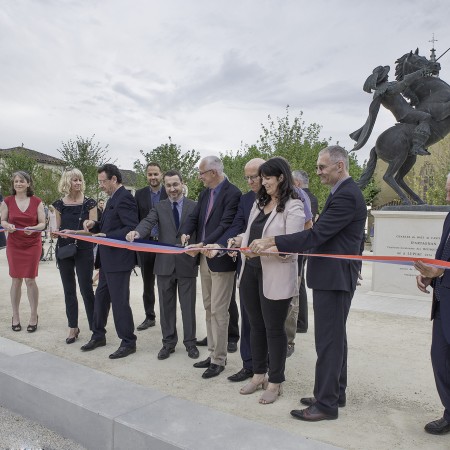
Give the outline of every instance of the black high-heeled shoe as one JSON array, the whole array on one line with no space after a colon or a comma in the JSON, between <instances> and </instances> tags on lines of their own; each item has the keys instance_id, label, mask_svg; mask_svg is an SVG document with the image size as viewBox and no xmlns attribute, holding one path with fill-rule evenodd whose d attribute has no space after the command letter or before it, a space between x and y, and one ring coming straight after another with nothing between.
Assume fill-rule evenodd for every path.
<instances>
[{"instance_id":1,"label":"black high-heeled shoe","mask_svg":"<svg viewBox=\"0 0 450 450\"><path fill-rule=\"evenodd\" d=\"M71 344L75 342L78 338L80 331L80 329L78 328L76 333L74 337L70 337L66 338L66 344Z\"/></svg>"},{"instance_id":2,"label":"black high-heeled shoe","mask_svg":"<svg viewBox=\"0 0 450 450\"><path fill-rule=\"evenodd\" d=\"M12 330L16 332L18 332L22 330L22 328L20 322L18 324L14 325L13 322L13 317L12 320Z\"/></svg>"},{"instance_id":3,"label":"black high-heeled shoe","mask_svg":"<svg viewBox=\"0 0 450 450\"><path fill-rule=\"evenodd\" d=\"M35 325L33 325L29 324L27 327L27 332L31 333L36 331L38 326L38 317L37 315L37 320Z\"/></svg>"}]
</instances>

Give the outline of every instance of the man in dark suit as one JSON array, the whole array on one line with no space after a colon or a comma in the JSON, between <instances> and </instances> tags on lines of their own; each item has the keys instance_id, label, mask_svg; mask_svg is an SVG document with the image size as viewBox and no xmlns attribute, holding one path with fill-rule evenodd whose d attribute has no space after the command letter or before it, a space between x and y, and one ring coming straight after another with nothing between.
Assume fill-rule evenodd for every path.
<instances>
[{"instance_id":1,"label":"man in dark suit","mask_svg":"<svg viewBox=\"0 0 450 450\"><path fill-rule=\"evenodd\" d=\"M301 398L301 403L308 405L307 409L290 411L292 416L301 420L312 421L338 419L338 406L345 406L346 401L347 371L347 353L346 322L358 277L359 263L351 261L329 258L315 258L310 258L307 276L308 286L313 289L313 298L316 348L317 356L315 376L314 397ZM360 189L349 175L349 163L347 151L338 145L324 148L319 154L317 164L317 173L322 183L331 187L331 192L326 202L320 217L313 228L297 233L255 240L249 247L257 253L274 246L281 252L303 252L310 249L314 253L359 255L367 212L364 198Z\"/></svg>"},{"instance_id":2,"label":"man in dark suit","mask_svg":"<svg viewBox=\"0 0 450 450\"><path fill-rule=\"evenodd\" d=\"M308 328L308 307L305 276L307 257L299 257L298 259L299 269L299 311L297 321L297 326L296 333L306 333ZM309 198L311 206L312 218L313 223L315 222L318 212L318 199L309 189L309 176L304 170L297 170L292 172L295 186L303 190Z\"/></svg>"},{"instance_id":3,"label":"man in dark suit","mask_svg":"<svg viewBox=\"0 0 450 450\"><path fill-rule=\"evenodd\" d=\"M136 191L135 198L138 208L138 217L140 222L146 218L151 209L160 201L167 198L166 190L161 187L162 173L159 163L151 162L146 165L146 174L148 186ZM155 326L155 279L154 270L156 254L149 252L139 252L138 256L143 282L143 300L145 313L146 317L142 323L138 325L137 330L141 331L149 328ZM154 226L148 239L158 241L158 226Z\"/></svg>"},{"instance_id":4,"label":"man in dark suit","mask_svg":"<svg viewBox=\"0 0 450 450\"><path fill-rule=\"evenodd\" d=\"M231 240L239 234L246 230L250 213L256 198L256 194L259 190L261 186L261 179L259 175L259 167L266 161L260 158L256 158L247 162L244 168L244 175L250 189L250 191L240 197L238 209L232 224L221 238L214 244L209 244L206 246L212 250L205 255L209 258L218 256L218 248L232 246ZM253 372L252 357L250 343L250 323L244 307L243 294L240 289L241 332L240 352L243 363L242 369L227 378L233 382L239 382L247 379L253 377ZM228 257L226 254L219 257ZM238 260L238 267L240 263L240 257Z\"/></svg>"},{"instance_id":5,"label":"man in dark suit","mask_svg":"<svg viewBox=\"0 0 450 450\"><path fill-rule=\"evenodd\" d=\"M415 268L421 273L417 277L417 286L422 292L429 293L427 287L431 285L434 289L431 317L433 321L431 352L431 358L437 390L444 408L443 417L427 424L424 429L429 433L441 435L450 432L450 270L433 267L419 261L415 263ZM435 258L444 261L450 261L450 213L445 220L440 243L436 252ZM450 203L450 173L447 177L446 189L447 195L446 201Z\"/></svg>"},{"instance_id":6,"label":"man in dark suit","mask_svg":"<svg viewBox=\"0 0 450 450\"><path fill-rule=\"evenodd\" d=\"M135 264L135 253L127 250L99 244L97 255L99 260L100 274L99 282L95 296L92 335L91 340L80 348L84 351L89 351L106 344L106 332L105 328L111 304L112 306L115 327L118 335L121 340L120 348L108 357L114 359L125 357L136 352L136 337L134 333L134 325L132 313L129 302L130 292L129 284L131 272ZM122 177L118 168L112 164L106 164L98 169L98 180L100 187L109 197L101 222L90 220L84 221L84 230L89 230L103 237L120 239L124 239L127 233L135 228L138 222L137 209L136 203L133 197L122 184Z\"/></svg>"},{"instance_id":7,"label":"man in dark suit","mask_svg":"<svg viewBox=\"0 0 450 450\"><path fill-rule=\"evenodd\" d=\"M205 360L195 364L194 367L207 369L202 375L203 379L218 376L224 369L226 363L228 334L229 314L228 309L230 304L236 268L236 263L230 258L216 258L210 259L201 254L200 259L200 271L203 301L206 312L207 339L210 356ZM236 213L241 193L239 189L228 181L223 172L223 162L215 156L208 156L201 160L199 166L199 176L206 188L201 192L196 207L179 230L185 235L181 237L183 243L195 230L197 243L190 246L198 247L217 242L230 226Z\"/></svg>"},{"instance_id":8,"label":"man in dark suit","mask_svg":"<svg viewBox=\"0 0 450 450\"><path fill-rule=\"evenodd\" d=\"M189 357L195 359L199 357L199 351L195 345L196 337L196 319L195 315L196 293L196 281L198 273L198 267L197 258L193 258L187 255L181 255L157 253L154 268L154 272L157 277L163 347L158 354L158 360L167 359L175 350L178 339L176 326L177 304L177 288L178 290L182 316L184 336L183 342ZM128 232L126 239L131 242L135 239L146 239L155 225L159 227L159 237L164 244L181 245L179 229L189 215L194 209L197 203L184 197L183 192L182 176L178 171L170 170L163 177L164 185L168 198L159 202L139 224L135 231Z\"/></svg>"}]
</instances>

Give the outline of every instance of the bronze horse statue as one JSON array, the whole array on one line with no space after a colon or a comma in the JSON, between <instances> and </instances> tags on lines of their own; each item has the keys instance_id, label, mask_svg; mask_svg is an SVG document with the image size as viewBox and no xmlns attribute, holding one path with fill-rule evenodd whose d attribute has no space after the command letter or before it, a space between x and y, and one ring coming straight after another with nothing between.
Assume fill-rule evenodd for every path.
<instances>
[{"instance_id":1,"label":"bronze horse statue","mask_svg":"<svg viewBox=\"0 0 450 450\"><path fill-rule=\"evenodd\" d=\"M363 189L368 184L374 172L378 157L389 164L383 177L384 181L399 195L403 204L411 204L411 200L418 204L426 203L405 183L404 178L416 163L417 155L411 152L416 124L406 123L398 123L384 131L377 139L375 146L371 149L369 161L357 184ZM450 131L450 86L438 77L434 76L423 76L411 82L402 93L410 102L407 106L416 111L422 111L432 116L429 122L429 137L424 145L429 146L443 139ZM402 82L405 77L422 69L428 70L431 75L438 75L440 68L439 63L435 63L418 54L418 48L415 53L411 52L404 55L396 61L396 82Z\"/></svg>"}]
</instances>

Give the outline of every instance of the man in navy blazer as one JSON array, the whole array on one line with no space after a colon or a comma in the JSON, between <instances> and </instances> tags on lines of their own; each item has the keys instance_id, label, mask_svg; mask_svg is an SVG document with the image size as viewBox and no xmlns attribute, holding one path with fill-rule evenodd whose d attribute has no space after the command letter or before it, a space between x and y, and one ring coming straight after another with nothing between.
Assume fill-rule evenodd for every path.
<instances>
[{"instance_id":1,"label":"man in navy blazer","mask_svg":"<svg viewBox=\"0 0 450 450\"><path fill-rule=\"evenodd\" d=\"M240 197L238 209L231 226L217 242L218 245L211 245L211 248L217 248L217 246L228 247L228 240L233 238L246 230L250 213L256 198L256 194L259 190L261 186L261 180L259 174L259 167L266 161L260 158L254 158L247 162L244 168L244 174L248 184L250 191ZM247 313L246 313L242 299L242 295L240 292L241 330L240 352L243 363L242 369L235 374L228 377L228 380L235 382L243 381L253 376L253 372L252 357L250 343L250 325ZM213 257L217 255L217 251L212 250L208 257ZM228 255L224 255L220 257L228 257ZM238 266L241 260L238 259Z\"/></svg>"},{"instance_id":2,"label":"man in navy blazer","mask_svg":"<svg viewBox=\"0 0 450 450\"><path fill-rule=\"evenodd\" d=\"M203 379L218 376L224 369L226 363L229 319L229 308L234 281L236 264L231 258L217 258L209 259L204 255L200 255L200 272L203 300L206 313L207 339L210 356L205 360L195 364L194 367L207 369L202 375ZM208 156L201 160L199 166L199 176L206 188L201 192L195 209L180 228L180 232L183 233L182 242L195 231L197 243L189 243L194 247L200 247L217 242L230 226L236 213L241 193L239 189L228 181L223 172L223 162L215 156Z\"/></svg>"},{"instance_id":3,"label":"man in navy blazer","mask_svg":"<svg viewBox=\"0 0 450 450\"><path fill-rule=\"evenodd\" d=\"M313 289L313 298L316 348L317 356L315 376L314 397L301 398L301 403L308 405L307 409L290 411L292 416L301 420L312 421L338 419L338 406L344 407L346 402L347 370L347 353L346 322L358 278L359 266L358 262L338 259L310 257L307 279L308 286ZM279 252L302 252L309 249L314 253L359 255L367 213L364 198L360 189L349 175L349 161L347 151L339 146L331 146L320 151L317 162L317 173L322 183L332 188L319 219L313 228L297 233L255 240L249 247L255 252L259 252L275 245Z\"/></svg>"},{"instance_id":4,"label":"man in navy blazer","mask_svg":"<svg viewBox=\"0 0 450 450\"><path fill-rule=\"evenodd\" d=\"M143 301L145 313L145 318L143 322L137 326L137 330L141 331L149 328L155 326L156 321L155 306L155 279L154 270L156 254L151 252L138 252L137 255L141 271L143 282ZM135 198L138 209L138 219L141 221L146 218L152 208L162 200L167 198L166 190L161 185L161 181L163 176L160 165L155 162L149 162L146 167L146 175L148 186L136 191ZM158 228L157 226L152 229L148 239L158 241Z\"/></svg>"},{"instance_id":5,"label":"man in navy blazer","mask_svg":"<svg viewBox=\"0 0 450 450\"><path fill-rule=\"evenodd\" d=\"M125 357L136 352L136 337L134 333L134 326L133 317L129 302L130 292L130 275L135 265L135 256L134 252L124 249L103 245L98 246L98 256L100 264L100 272L99 283L95 295L92 336L90 341L80 348L84 351L89 351L106 344L106 332L105 328L111 304L117 333L121 341L120 347L108 357L114 359ZM101 190L110 196L100 222L89 220L84 221L84 230L89 230L101 236L109 238L124 239L128 232L135 229L138 223L137 207L135 200L122 184L122 177L118 168L112 164L106 164L98 169L98 180Z\"/></svg>"},{"instance_id":6,"label":"man in navy blazer","mask_svg":"<svg viewBox=\"0 0 450 450\"><path fill-rule=\"evenodd\" d=\"M417 286L422 292L429 293L427 287L431 285L434 289L431 318L433 322L431 353L431 358L437 390L444 408L443 417L426 425L425 429L428 433L441 435L450 432L450 271L433 267L419 261L415 263L415 268L421 273L417 277ZM450 213L445 220L440 243L436 252L435 259L450 261ZM450 203L450 175L448 173L446 187L447 196L446 200Z\"/></svg>"}]
</instances>

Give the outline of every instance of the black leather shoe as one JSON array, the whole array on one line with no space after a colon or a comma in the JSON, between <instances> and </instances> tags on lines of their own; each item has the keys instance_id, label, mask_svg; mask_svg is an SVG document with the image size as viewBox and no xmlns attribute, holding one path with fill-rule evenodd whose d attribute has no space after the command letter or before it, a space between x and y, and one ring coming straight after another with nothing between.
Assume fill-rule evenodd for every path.
<instances>
[{"instance_id":1,"label":"black leather shoe","mask_svg":"<svg viewBox=\"0 0 450 450\"><path fill-rule=\"evenodd\" d=\"M314 397L306 397L300 399L300 403L307 406L311 406L311 405L315 404L316 400ZM338 402L338 407L345 407L346 405L346 398L342 399L339 399Z\"/></svg>"},{"instance_id":2,"label":"black leather shoe","mask_svg":"<svg viewBox=\"0 0 450 450\"><path fill-rule=\"evenodd\" d=\"M238 372L226 378L230 381L235 382L239 382L244 381L249 378L253 377L253 373L250 369L243 368Z\"/></svg>"},{"instance_id":3,"label":"black leather shoe","mask_svg":"<svg viewBox=\"0 0 450 450\"><path fill-rule=\"evenodd\" d=\"M136 352L136 347L127 347L121 346L113 353L109 355L110 360L111 359L117 359L126 357Z\"/></svg>"},{"instance_id":4,"label":"black leather shoe","mask_svg":"<svg viewBox=\"0 0 450 450\"><path fill-rule=\"evenodd\" d=\"M215 364L212 363L208 368L202 375L202 378L206 379L218 376L224 369L224 366L222 366Z\"/></svg>"},{"instance_id":5,"label":"black leather shoe","mask_svg":"<svg viewBox=\"0 0 450 450\"><path fill-rule=\"evenodd\" d=\"M300 420L314 422L324 420L334 420L338 418L338 415L334 416L324 413L318 409L315 405L312 405L307 408L302 410L292 410L290 413L293 417Z\"/></svg>"},{"instance_id":6,"label":"black leather shoe","mask_svg":"<svg viewBox=\"0 0 450 450\"><path fill-rule=\"evenodd\" d=\"M153 319L146 318L137 328L138 332L139 331L145 330L151 327L154 327L156 323L157 322Z\"/></svg>"},{"instance_id":7,"label":"black leather shoe","mask_svg":"<svg viewBox=\"0 0 450 450\"><path fill-rule=\"evenodd\" d=\"M209 356L208 358L202 361L196 362L198 363L193 364L193 367L198 368L208 368L210 366L211 362L211 360Z\"/></svg>"},{"instance_id":8,"label":"black leather shoe","mask_svg":"<svg viewBox=\"0 0 450 450\"><path fill-rule=\"evenodd\" d=\"M170 348L163 346L159 352L157 357L159 361L160 360L164 360L170 357L170 354L175 352L175 350L174 348Z\"/></svg>"},{"instance_id":9,"label":"black leather shoe","mask_svg":"<svg viewBox=\"0 0 450 450\"><path fill-rule=\"evenodd\" d=\"M227 352L232 353L236 352L238 348L237 347L237 342L228 342L227 348Z\"/></svg>"},{"instance_id":10,"label":"black leather shoe","mask_svg":"<svg viewBox=\"0 0 450 450\"><path fill-rule=\"evenodd\" d=\"M89 351L93 350L98 347L105 346L106 344L106 338L98 340L92 339L86 344L81 347L81 350L84 351Z\"/></svg>"},{"instance_id":11,"label":"black leather shoe","mask_svg":"<svg viewBox=\"0 0 450 450\"><path fill-rule=\"evenodd\" d=\"M199 346L205 346L209 345L207 343L207 337L205 337L205 338L199 341L200 340L196 340L196 345Z\"/></svg>"},{"instance_id":12,"label":"black leather shoe","mask_svg":"<svg viewBox=\"0 0 450 450\"><path fill-rule=\"evenodd\" d=\"M195 345L192 345L188 347L187 346L186 350L188 353L188 357L192 358L193 359L197 359L199 356L199 351Z\"/></svg>"},{"instance_id":13,"label":"black leather shoe","mask_svg":"<svg viewBox=\"0 0 450 450\"><path fill-rule=\"evenodd\" d=\"M424 430L425 428L425 431L431 434L440 435L450 432L450 423L443 417L435 421L433 421L425 425Z\"/></svg>"}]
</instances>

